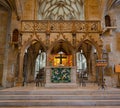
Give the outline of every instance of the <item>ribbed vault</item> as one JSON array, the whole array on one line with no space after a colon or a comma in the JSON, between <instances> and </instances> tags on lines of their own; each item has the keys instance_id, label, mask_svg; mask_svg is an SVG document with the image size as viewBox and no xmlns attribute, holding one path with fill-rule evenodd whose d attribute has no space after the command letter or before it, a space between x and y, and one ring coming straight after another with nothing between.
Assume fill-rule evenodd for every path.
<instances>
[{"instance_id":1,"label":"ribbed vault","mask_svg":"<svg viewBox=\"0 0 120 108\"><path fill-rule=\"evenodd\" d=\"M38 0L39 6L39 15L41 19L48 19L57 20L61 19L63 20L78 19L76 20L84 19L84 3L83 1L85 0Z\"/></svg>"}]
</instances>

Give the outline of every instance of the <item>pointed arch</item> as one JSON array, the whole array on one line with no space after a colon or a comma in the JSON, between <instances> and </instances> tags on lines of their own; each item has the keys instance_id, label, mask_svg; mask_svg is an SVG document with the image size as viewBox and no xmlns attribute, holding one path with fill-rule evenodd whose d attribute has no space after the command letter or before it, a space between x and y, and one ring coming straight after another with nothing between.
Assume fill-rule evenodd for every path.
<instances>
[{"instance_id":1,"label":"pointed arch","mask_svg":"<svg viewBox=\"0 0 120 108\"><path fill-rule=\"evenodd\" d=\"M77 52L79 48L84 42L88 42L89 44L94 46L98 55L99 60L102 56L102 51L101 44L98 44L95 40L91 39L93 40L89 39L84 39L82 40L81 40L77 47L77 51L76 49Z\"/></svg>"},{"instance_id":2,"label":"pointed arch","mask_svg":"<svg viewBox=\"0 0 120 108\"><path fill-rule=\"evenodd\" d=\"M69 41L63 39L59 39L59 40L53 42L49 48L47 54L47 61L49 61L49 56L52 54L57 54L61 51L65 53L65 55L71 55L72 57L72 61L73 59L72 65L76 64L75 63L74 59L75 57L75 52L74 54L75 50L74 48ZM49 62L47 62L47 66L49 66Z\"/></svg>"},{"instance_id":3,"label":"pointed arch","mask_svg":"<svg viewBox=\"0 0 120 108\"><path fill-rule=\"evenodd\" d=\"M64 53L64 50L66 54L72 54L74 52L74 48L69 41L61 39L60 40L54 41L52 45L51 43L50 49L49 47L48 53L55 53L51 51L55 51L57 53L61 48L61 43L62 45L62 49Z\"/></svg>"},{"instance_id":4,"label":"pointed arch","mask_svg":"<svg viewBox=\"0 0 120 108\"><path fill-rule=\"evenodd\" d=\"M29 48L30 46L31 45L37 42L39 42L43 47L45 52L46 52L46 48L44 44L41 40L34 38L30 38L30 40L29 38L27 42L24 42L24 43L20 49L20 58L19 65L19 69L18 82L22 82L23 80L23 66L24 58L25 50Z\"/></svg>"}]
</instances>

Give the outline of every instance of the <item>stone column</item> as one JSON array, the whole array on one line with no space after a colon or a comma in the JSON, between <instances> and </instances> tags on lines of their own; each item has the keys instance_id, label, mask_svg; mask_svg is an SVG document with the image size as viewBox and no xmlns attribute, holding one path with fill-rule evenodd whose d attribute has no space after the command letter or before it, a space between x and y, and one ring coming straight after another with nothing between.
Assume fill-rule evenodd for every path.
<instances>
[{"instance_id":1,"label":"stone column","mask_svg":"<svg viewBox=\"0 0 120 108\"><path fill-rule=\"evenodd\" d=\"M24 64L23 68L24 66L23 71L23 80L24 80L23 84L24 86L27 82L27 67L28 61L27 63L28 59L28 53L25 53L24 57L24 61L23 66Z\"/></svg>"},{"instance_id":2,"label":"stone column","mask_svg":"<svg viewBox=\"0 0 120 108\"><path fill-rule=\"evenodd\" d=\"M47 50L50 44L50 33L48 31L46 34L46 44Z\"/></svg>"},{"instance_id":3,"label":"stone column","mask_svg":"<svg viewBox=\"0 0 120 108\"><path fill-rule=\"evenodd\" d=\"M47 47L46 56L46 65L49 66L48 58L49 52L48 50L50 45L50 33L48 31L46 34L46 49Z\"/></svg>"},{"instance_id":4,"label":"stone column","mask_svg":"<svg viewBox=\"0 0 120 108\"><path fill-rule=\"evenodd\" d=\"M16 86L22 86L23 84L23 59L24 57L22 52L20 52L19 63L19 72L18 79L16 83Z\"/></svg>"},{"instance_id":5,"label":"stone column","mask_svg":"<svg viewBox=\"0 0 120 108\"><path fill-rule=\"evenodd\" d=\"M73 57L72 63L73 62L72 64L74 65L72 66L76 66L76 52L74 51L72 55Z\"/></svg>"},{"instance_id":6,"label":"stone column","mask_svg":"<svg viewBox=\"0 0 120 108\"><path fill-rule=\"evenodd\" d=\"M46 51L46 66L49 66L49 59L48 56L49 58L49 53L50 52Z\"/></svg>"},{"instance_id":7,"label":"stone column","mask_svg":"<svg viewBox=\"0 0 120 108\"><path fill-rule=\"evenodd\" d=\"M76 49L76 33L72 33L72 44Z\"/></svg>"},{"instance_id":8,"label":"stone column","mask_svg":"<svg viewBox=\"0 0 120 108\"><path fill-rule=\"evenodd\" d=\"M72 37L73 41L72 39L72 44L75 50L76 48L76 33L74 32L72 33ZM73 55L73 66L76 66L76 52L74 50Z\"/></svg>"},{"instance_id":9,"label":"stone column","mask_svg":"<svg viewBox=\"0 0 120 108\"><path fill-rule=\"evenodd\" d=\"M8 56L9 50L9 38L10 34L9 36L10 32L10 29L11 25L10 27L11 21L11 11L9 11L8 14L8 19L7 23L8 21L7 25L6 36L5 49L4 53L5 52L4 57L4 61L3 65L4 63L3 67L3 71L2 82L2 86L7 87L7 81L8 67L8 58L9 54Z\"/></svg>"},{"instance_id":10,"label":"stone column","mask_svg":"<svg viewBox=\"0 0 120 108\"><path fill-rule=\"evenodd\" d=\"M46 69L46 84L51 83L51 76L50 78L51 74L51 69L48 65L48 67L46 67L45 71Z\"/></svg>"}]
</instances>

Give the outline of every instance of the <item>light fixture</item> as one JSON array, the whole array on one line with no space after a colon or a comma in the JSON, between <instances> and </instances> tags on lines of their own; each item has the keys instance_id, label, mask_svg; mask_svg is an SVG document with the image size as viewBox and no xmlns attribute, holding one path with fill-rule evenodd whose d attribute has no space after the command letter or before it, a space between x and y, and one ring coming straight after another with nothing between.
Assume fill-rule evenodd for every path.
<instances>
[{"instance_id":1,"label":"light fixture","mask_svg":"<svg viewBox=\"0 0 120 108\"><path fill-rule=\"evenodd\" d=\"M63 53L65 52L62 51L58 52L58 54L65 54Z\"/></svg>"}]
</instances>

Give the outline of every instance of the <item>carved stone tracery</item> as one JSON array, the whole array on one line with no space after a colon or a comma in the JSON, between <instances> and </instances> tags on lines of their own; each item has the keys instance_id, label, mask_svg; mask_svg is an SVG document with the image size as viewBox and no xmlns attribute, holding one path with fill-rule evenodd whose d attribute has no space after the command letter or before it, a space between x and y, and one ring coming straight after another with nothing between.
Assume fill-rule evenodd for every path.
<instances>
[{"instance_id":1,"label":"carved stone tracery","mask_svg":"<svg viewBox=\"0 0 120 108\"><path fill-rule=\"evenodd\" d=\"M68 55L69 54L75 55L74 54L81 43L87 40L95 44L92 44L95 46L99 53L101 53L101 48L98 47L101 46L101 42L97 42L99 41L94 38L94 37L99 36L100 30L101 32L100 25L100 21L65 21L37 21L34 20L30 21L22 21L22 27L21 32L23 33L23 37L27 36L25 35L29 36L28 40L24 41L21 48L22 54L25 50L27 46L28 47L34 40L36 40L43 43L46 50L47 56L50 54L53 49L58 50L59 48L58 42L61 42L62 40L62 44L64 48L63 50L67 51ZM54 38L52 38L52 36L54 33ZM75 61L74 60L73 65L75 65ZM23 70L19 70L21 74L22 71ZM43 39L43 35L44 33L44 37ZM20 73L19 78L21 75ZM75 58L75 57L76 56L72 57ZM29 35L32 34L31 36ZM22 60L21 63L23 62ZM48 62L47 65L48 67Z\"/></svg>"},{"instance_id":2,"label":"carved stone tracery","mask_svg":"<svg viewBox=\"0 0 120 108\"><path fill-rule=\"evenodd\" d=\"M27 20L23 20L22 23L22 30L20 30L24 33L32 33L33 31L37 33L44 33L48 32L49 29L49 33L72 33L74 31L77 33L88 33L86 32L93 33L99 33L101 31L100 26L100 21L80 21L76 20L72 21L52 21L42 20L44 21L36 20L38 21L34 20L30 20L32 21Z\"/></svg>"}]
</instances>

